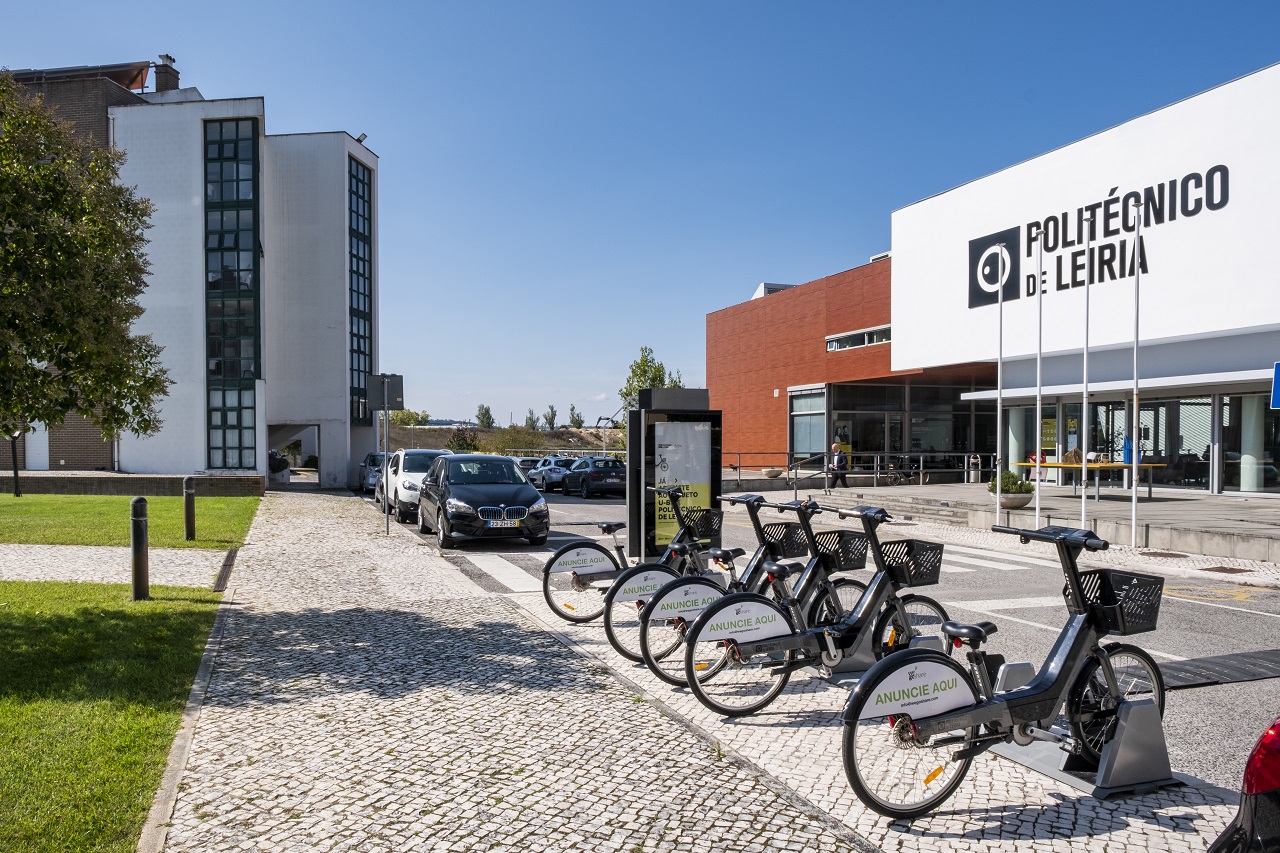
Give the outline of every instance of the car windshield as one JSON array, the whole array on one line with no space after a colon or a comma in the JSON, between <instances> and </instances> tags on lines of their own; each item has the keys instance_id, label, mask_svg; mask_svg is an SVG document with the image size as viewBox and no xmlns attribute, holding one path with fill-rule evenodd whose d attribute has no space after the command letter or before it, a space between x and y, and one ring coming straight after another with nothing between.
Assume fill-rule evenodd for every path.
<instances>
[{"instance_id":1,"label":"car windshield","mask_svg":"<svg viewBox=\"0 0 1280 853\"><path fill-rule=\"evenodd\" d=\"M617 470L621 470L625 467L619 460L613 459L604 459L595 461L595 467L598 469Z\"/></svg>"},{"instance_id":2,"label":"car windshield","mask_svg":"<svg viewBox=\"0 0 1280 853\"><path fill-rule=\"evenodd\" d=\"M518 466L508 460L495 459L480 461L452 461L449 466L449 482L458 485L515 484L527 483L526 478Z\"/></svg>"},{"instance_id":3,"label":"car windshield","mask_svg":"<svg viewBox=\"0 0 1280 853\"><path fill-rule=\"evenodd\" d=\"M381 467L383 460L383 454L379 453L370 453L366 458L366 467Z\"/></svg>"},{"instance_id":4,"label":"car windshield","mask_svg":"<svg viewBox=\"0 0 1280 853\"><path fill-rule=\"evenodd\" d=\"M404 458L404 464L403 471L410 473L424 473L429 470L431 464L435 457L424 454L406 454Z\"/></svg>"}]
</instances>

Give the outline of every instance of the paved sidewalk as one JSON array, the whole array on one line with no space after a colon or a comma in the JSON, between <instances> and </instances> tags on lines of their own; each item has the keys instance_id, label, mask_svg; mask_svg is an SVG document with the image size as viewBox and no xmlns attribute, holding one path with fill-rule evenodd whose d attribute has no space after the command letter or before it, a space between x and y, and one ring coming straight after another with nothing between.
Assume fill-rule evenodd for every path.
<instances>
[{"instance_id":1,"label":"paved sidewalk","mask_svg":"<svg viewBox=\"0 0 1280 853\"><path fill-rule=\"evenodd\" d=\"M754 770L731 759L532 624L502 598L486 594L401 527L387 538L364 502L335 496L268 493L232 574L232 604L169 829L166 850L363 851L449 850L646 851L842 851L859 849L854 834Z\"/></svg>"}]
</instances>

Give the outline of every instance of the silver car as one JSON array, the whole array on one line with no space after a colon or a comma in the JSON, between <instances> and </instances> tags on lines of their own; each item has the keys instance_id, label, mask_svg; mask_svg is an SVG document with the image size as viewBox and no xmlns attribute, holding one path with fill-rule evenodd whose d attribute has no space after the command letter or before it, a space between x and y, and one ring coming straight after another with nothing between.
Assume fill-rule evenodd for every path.
<instances>
[{"instance_id":1,"label":"silver car","mask_svg":"<svg viewBox=\"0 0 1280 853\"><path fill-rule=\"evenodd\" d=\"M363 459L359 466L359 489L361 493L377 492L377 487L381 474L384 456L383 452L371 452Z\"/></svg>"},{"instance_id":2,"label":"silver car","mask_svg":"<svg viewBox=\"0 0 1280 853\"><path fill-rule=\"evenodd\" d=\"M566 472L577 459L571 457L552 456L542 458L534 468L526 473L530 482L540 491L553 491L558 488L562 488L563 479Z\"/></svg>"}]
</instances>

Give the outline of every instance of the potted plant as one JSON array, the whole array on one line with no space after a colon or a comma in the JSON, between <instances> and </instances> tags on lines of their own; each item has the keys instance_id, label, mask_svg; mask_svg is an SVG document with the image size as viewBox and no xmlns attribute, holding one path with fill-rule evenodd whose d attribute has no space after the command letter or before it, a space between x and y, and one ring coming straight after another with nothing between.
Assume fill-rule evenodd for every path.
<instances>
[{"instance_id":1,"label":"potted plant","mask_svg":"<svg viewBox=\"0 0 1280 853\"><path fill-rule=\"evenodd\" d=\"M1021 508L1027 506L1033 498L1035 487L1033 482L1024 480L1016 473L1007 470L1000 473L1000 507L1007 509ZM994 476L988 483L988 491L994 495L996 491L996 480Z\"/></svg>"}]
</instances>

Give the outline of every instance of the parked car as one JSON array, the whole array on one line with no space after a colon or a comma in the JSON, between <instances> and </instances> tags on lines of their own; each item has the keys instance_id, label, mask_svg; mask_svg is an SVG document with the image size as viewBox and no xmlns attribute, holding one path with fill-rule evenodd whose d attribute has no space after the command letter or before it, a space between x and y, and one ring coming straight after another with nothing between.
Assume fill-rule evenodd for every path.
<instances>
[{"instance_id":1,"label":"parked car","mask_svg":"<svg viewBox=\"0 0 1280 853\"><path fill-rule=\"evenodd\" d=\"M451 455L451 451L444 449L403 449L395 452L387 466L387 482L381 485L384 501L384 511L393 511L397 521L404 523L412 520L416 511L418 496L422 481L434 460L442 455Z\"/></svg>"},{"instance_id":2,"label":"parked car","mask_svg":"<svg viewBox=\"0 0 1280 853\"><path fill-rule=\"evenodd\" d=\"M614 492L625 495L626 483L625 463L615 458L609 457L583 457L575 462L564 476L562 482L562 489L565 494L578 494L582 497L588 499L593 495Z\"/></svg>"},{"instance_id":3,"label":"parked car","mask_svg":"<svg viewBox=\"0 0 1280 853\"><path fill-rule=\"evenodd\" d=\"M511 457L527 475L533 468L537 466L540 461L540 457Z\"/></svg>"},{"instance_id":4,"label":"parked car","mask_svg":"<svg viewBox=\"0 0 1280 853\"><path fill-rule=\"evenodd\" d=\"M1208 853L1280 853L1280 719L1277 719L1260 738L1247 760L1243 777L1240 806L1236 816L1223 832L1208 848Z\"/></svg>"},{"instance_id":5,"label":"parked car","mask_svg":"<svg viewBox=\"0 0 1280 853\"><path fill-rule=\"evenodd\" d=\"M550 456L540 459L538 465L528 472L528 481L541 491L552 491L561 487L564 474L575 461L573 457Z\"/></svg>"},{"instance_id":6,"label":"parked car","mask_svg":"<svg viewBox=\"0 0 1280 853\"><path fill-rule=\"evenodd\" d=\"M533 487L517 464L507 457L478 454L458 454L435 459L418 495L417 512L418 528L421 533L435 532L440 548L453 548L458 537L523 537L533 545L545 544L550 527L548 505Z\"/></svg>"},{"instance_id":7,"label":"parked car","mask_svg":"<svg viewBox=\"0 0 1280 853\"><path fill-rule=\"evenodd\" d=\"M383 462L385 454L381 452L371 452L366 455L359 465L359 488L361 493L377 492L378 481L381 476Z\"/></svg>"}]
</instances>

